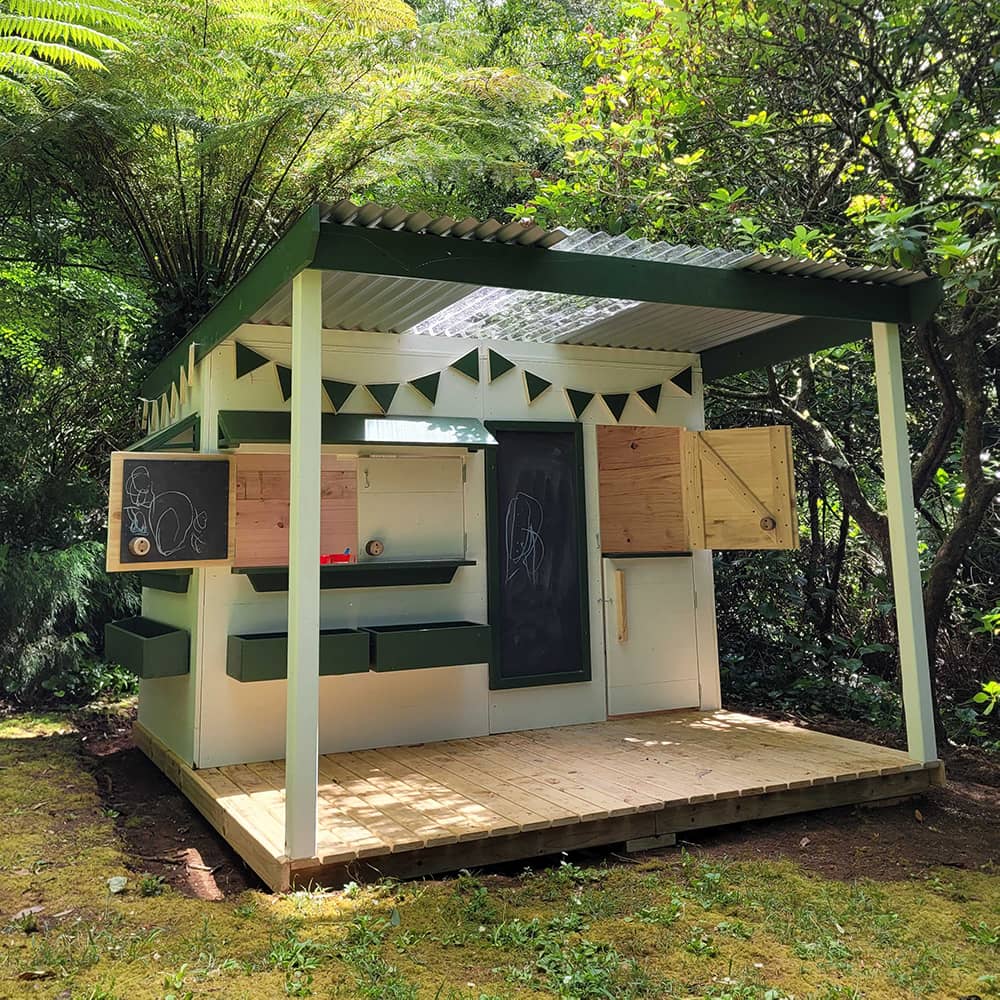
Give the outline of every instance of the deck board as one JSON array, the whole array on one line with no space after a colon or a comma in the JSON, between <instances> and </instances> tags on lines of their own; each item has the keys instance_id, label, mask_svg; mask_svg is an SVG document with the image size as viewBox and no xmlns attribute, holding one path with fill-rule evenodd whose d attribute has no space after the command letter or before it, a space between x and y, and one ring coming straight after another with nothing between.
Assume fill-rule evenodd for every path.
<instances>
[{"instance_id":1,"label":"deck board","mask_svg":"<svg viewBox=\"0 0 1000 1000\"><path fill-rule=\"evenodd\" d=\"M684 829L919 791L940 780L941 766L915 764L905 753L737 713L721 711L669 713L616 719L607 722L325 755L319 758L317 858L298 861L284 857L284 763L272 761L197 770L187 767L142 727L136 727L136 740L273 888L285 888L298 871L316 878L362 860L376 868L390 858L411 858L414 869L445 870L450 860L502 860L650 833Z\"/></svg>"}]
</instances>

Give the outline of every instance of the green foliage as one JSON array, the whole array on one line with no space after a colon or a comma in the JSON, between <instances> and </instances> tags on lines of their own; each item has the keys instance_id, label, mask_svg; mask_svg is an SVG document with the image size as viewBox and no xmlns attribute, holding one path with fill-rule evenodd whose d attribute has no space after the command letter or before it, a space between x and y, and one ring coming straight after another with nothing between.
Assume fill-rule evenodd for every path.
<instances>
[{"instance_id":1,"label":"green foliage","mask_svg":"<svg viewBox=\"0 0 1000 1000\"><path fill-rule=\"evenodd\" d=\"M135 690L134 678L120 668L102 663L99 656L103 621L129 613L137 606L137 595L131 582L104 573L104 547L97 542L80 542L64 549L18 551L8 544L0 545L0 690L21 701L35 703L57 701L80 704L103 692L119 695Z\"/></svg>"},{"instance_id":2,"label":"green foliage","mask_svg":"<svg viewBox=\"0 0 1000 1000\"><path fill-rule=\"evenodd\" d=\"M123 51L127 45L115 35L127 32L137 25L134 8L120 0L102 0L98 3L80 3L69 0L5 0L0 5L0 101L23 107L34 108L40 99L57 100L72 83L70 70L104 70L100 52Z\"/></svg>"}]
</instances>

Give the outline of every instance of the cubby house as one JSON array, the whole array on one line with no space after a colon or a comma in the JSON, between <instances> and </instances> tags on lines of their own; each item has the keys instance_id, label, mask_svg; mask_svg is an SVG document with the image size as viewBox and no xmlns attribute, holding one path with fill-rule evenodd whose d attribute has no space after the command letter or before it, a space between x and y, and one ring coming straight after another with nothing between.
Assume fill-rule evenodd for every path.
<instances>
[{"instance_id":1,"label":"cubby house","mask_svg":"<svg viewBox=\"0 0 1000 1000\"><path fill-rule=\"evenodd\" d=\"M939 283L923 274L659 244L596 233L446 218L346 202L309 210L160 364L142 385L147 436L112 461L108 566L142 576L142 616L107 626L107 653L141 677L136 740L270 887L441 871L609 843L654 844L685 830L831 805L901 796L943 780L935 749L909 471L898 325L929 316L940 296ZM711 551L794 548L799 538L789 428L704 429L703 389L716 378L866 337L874 338L909 752L832 737L725 711L721 703Z\"/></svg>"}]
</instances>

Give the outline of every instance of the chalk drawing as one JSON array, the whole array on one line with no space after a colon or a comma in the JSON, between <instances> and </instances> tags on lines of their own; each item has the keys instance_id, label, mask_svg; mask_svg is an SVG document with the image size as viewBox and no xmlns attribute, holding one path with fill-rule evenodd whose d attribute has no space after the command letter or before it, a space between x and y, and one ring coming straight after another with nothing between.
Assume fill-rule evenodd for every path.
<instances>
[{"instance_id":1,"label":"chalk drawing","mask_svg":"<svg viewBox=\"0 0 1000 1000\"><path fill-rule=\"evenodd\" d=\"M513 579L522 570L532 584L537 584L539 571L545 556L545 547L541 537L541 529L544 518L543 507L537 499L522 492L517 492L508 503L505 519L505 533L507 560L506 581Z\"/></svg>"},{"instance_id":2,"label":"chalk drawing","mask_svg":"<svg viewBox=\"0 0 1000 1000\"><path fill-rule=\"evenodd\" d=\"M124 508L129 534L149 536L155 549L161 556L168 557L188 547L197 555L204 550L204 532L207 527L207 513L196 509L189 496L181 491L156 492L148 468L144 466L138 466L130 472L125 484L125 493L128 504Z\"/></svg>"}]
</instances>

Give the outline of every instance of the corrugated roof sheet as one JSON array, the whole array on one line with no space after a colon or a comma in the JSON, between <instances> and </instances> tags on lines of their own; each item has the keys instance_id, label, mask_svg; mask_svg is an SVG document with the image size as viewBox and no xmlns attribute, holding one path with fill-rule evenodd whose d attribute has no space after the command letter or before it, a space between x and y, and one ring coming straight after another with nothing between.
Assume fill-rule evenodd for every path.
<instances>
[{"instance_id":1,"label":"corrugated roof sheet","mask_svg":"<svg viewBox=\"0 0 1000 1000\"><path fill-rule=\"evenodd\" d=\"M797 319L789 315L639 302L630 300L462 285L441 281L326 271L323 282L324 325L329 329L363 330L467 338L699 352ZM694 266L807 276L845 282L905 285L927 279L922 273L887 267L856 266L837 261L819 261L750 252L671 244L586 230L545 229L530 222L462 219L344 200L323 208L322 221L341 225L411 232L444 238L496 242L552 252L624 257ZM288 326L292 320L289 288L278 293L250 319L252 323Z\"/></svg>"}]
</instances>

